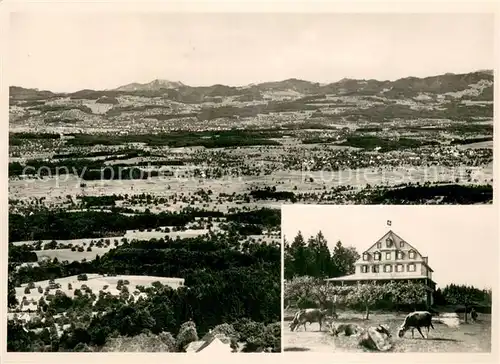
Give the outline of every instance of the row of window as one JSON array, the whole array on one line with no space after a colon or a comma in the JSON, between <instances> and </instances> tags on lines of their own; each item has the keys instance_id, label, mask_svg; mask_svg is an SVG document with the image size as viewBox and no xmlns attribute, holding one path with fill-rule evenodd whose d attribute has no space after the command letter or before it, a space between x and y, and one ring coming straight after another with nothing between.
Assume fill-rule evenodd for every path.
<instances>
[{"instance_id":1,"label":"row of window","mask_svg":"<svg viewBox=\"0 0 500 364\"><path fill-rule=\"evenodd\" d=\"M390 248L391 247L395 244L391 238L387 238L389 239L386 239L386 247ZM404 241L400 241L399 246L401 248L403 248L405 246L405 242ZM377 248L379 249L382 248L382 242L378 242L377 244Z\"/></svg>"},{"instance_id":2,"label":"row of window","mask_svg":"<svg viewBox=\"0 0 500 364\"><path fill-rule=\"evenodd\" d=\"M397 251L396 254L396 260L403 259L405 254L401 251ZM416 258L416 254L414 251L410 251L408 255L409 259L414 259ZM375 252L374 255L374 260L381 260L381 253L379 252ZM391 260L392 258L392 252L386 252L385 256L385 260ZM363 258L364 262L369 260L369 256L368 252L363 254Z\"/></svg>"},{"instance_id":3,"label":"row of window","mask_svg":"<svg viewBox=\"0 0 500 364\"><path fill-rule=\"evenodd\" d=\"M384 265L383 266L383 272L389 273L393 271L393 266L388 264ZM406 265L408 273L409 272L415 272L416 270L416 265L413 263ZM395 267L395 271L398 272L404 272L404 265L402 264L397 264ZM372 265L371 268L372 273L379 273L380 271L380 266L378 265ZM364 264L361 268L362 273L368 273L369 271L369 266Z\"/></svg>"}]
</instances>

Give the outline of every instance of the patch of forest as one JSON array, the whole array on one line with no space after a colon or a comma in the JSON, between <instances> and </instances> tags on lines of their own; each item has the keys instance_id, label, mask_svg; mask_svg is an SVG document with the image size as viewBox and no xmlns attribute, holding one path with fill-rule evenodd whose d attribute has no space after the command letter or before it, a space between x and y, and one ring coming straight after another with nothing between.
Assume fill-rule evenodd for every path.
<instances>
[{"instance_id":1,"label":"patch of forest","mask_svg":"<svg viewBox=\"0 0 500 364\"><path fill-rule=\"evenodd\" d=\"M103 135L75 134L73 139L68 140L68 145L77 146L112 145L120 145L130 143L144 143L150 146L160 146L179 147L202 146L208 148L217 148L258 145L281 145L276 141L270 139L273 138L279 138L283 135L277 132L253 130L223 130L225 131L183 132L160 133L150 134L120 135Z\"/></svg>"},{"instance_id":2,"label":"patch of forest","mask_svg":"<svg viewBox=\"0 0 500 364\"><path fill-rule=\"evenodd\" d=\"M225 217L227 221L239 224L258 225L265 227L277 227L281 222L281 215L280 210L263 208L258 210L225 214L217 211L200 211L196 210L180 212L163 212L155 214L149 212L138 213L133 216L124 215L118 212L84 211L75 212L44 210L35 212L27 215L15 214L9 214L9 242L32 240L44 240L57 239L64 240L84 238L98 238L115 234L124 233L128 230L153 229L159 226L184 226L189 223L195 221L197 217ZM96 202L91 199L89 203L93 205ZM100 199L97 203L103 203Z\"/></svg>"},{"instance_id":3,"label":"patch of forest","mask_svg":"<svg viewBox=\"0 0 500 364\"><path fill-rule=\"evenodd\" d=\"M442 185L414 186L407 186L402 188L386 189L379 189L374 194L369 197L369 204L424 204L433 201L440 200L440 204L469 204L492 203L493 199L493 189L492 185L474 185L440 184Z\"/></svg>"}]
</instances>

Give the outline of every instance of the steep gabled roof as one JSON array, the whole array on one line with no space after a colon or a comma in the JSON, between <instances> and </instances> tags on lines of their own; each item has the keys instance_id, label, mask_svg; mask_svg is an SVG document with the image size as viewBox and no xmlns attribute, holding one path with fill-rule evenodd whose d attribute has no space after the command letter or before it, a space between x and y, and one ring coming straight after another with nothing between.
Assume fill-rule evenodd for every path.
<instances>
[{"instance_id":1,"label":"steep gabled roof","mask_svg":"<svg viewBox=\"0 0 500 364\"><path fill-rule=\"evenodd\" d=\"M394 233L391 229L388 232L384 234L381 238L377 239L369 248L364 251L365 252L375 247L378 242L383 241L390 237L395 241L395 243L402 241L410 248L410 251L412 249L417 253L422 256L423 256L419 251L405 240L401 238L398 234Z\"/></svg>"},{"instance_id":2,"label":"steep gabled roof","mask_svg":"<svg viewBox=\"0 0 500 364\"><path fill-rule=\"evenodd\" d=\"M201 352L206 353L211 352L219 354L228 353L234 352L230 346L230 339L224 336L219 334L214 336L211 340L205 342L196 352Z\"/></svg>"},{"instance_id":3,"label":"steep gabled roof","mask_svg":"<svg viewBox=\"0 0 500 364\"><path fill-rule=\"evenodd\" d=\"M391 229L380 238L375 241L370 247L362 252L360 259L357 260L355 264L364 264L365 262L362 258L364 253L376 247L376 244L381 241L385 241L386 239L390 237L394 240L395 246L394 245L395 250L398 250L399 242L403 241L408 249L406 250L412 250L416 252L417 254L423 258L427 258L428 257L424 257L422 253L412 245L407 242L407 241L403 239ZM424 264L432 271L433 271L430 267L428 263L427 259L423 259Z\"/></svg>"}]
</instances>

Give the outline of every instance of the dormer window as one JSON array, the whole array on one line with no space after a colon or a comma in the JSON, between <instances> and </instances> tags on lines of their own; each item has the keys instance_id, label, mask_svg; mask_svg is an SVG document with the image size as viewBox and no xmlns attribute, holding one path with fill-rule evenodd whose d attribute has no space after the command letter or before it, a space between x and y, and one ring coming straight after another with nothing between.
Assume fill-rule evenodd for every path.
<instances>
[{"instance_id":1,"label":"dormer window","mask_svg":"<svg viewBox=\"0 0 500 364\"><path fill-rule=\"evenodd\" d=\"M416 253L415 255L415 251L411 250L409 253L409 259L415 259Z\"/></svg>"},{"instance_id":2,"label":"dormer window","mask_svg":"<svg viewBox=\"0 0 500 364\"><path fill-rule=\"evenodd\" d=\"M403 248L405 244L404 241L401 241L400 244L400 248Z\"/></svg>"},{"instance_id":3,"label":"dormer window","mask_svg":"<svg viewBox=\"0 0 500 364\"><path fill-rule=\"evenodd\" d=\"M380 261L381 259L381 254L379 252L375 252L374 255L374 260L376 260Z\"/></svg>"},{"instance_id":4,"label":"dormer window","mask_svg":"<svg viewBox=\"0 0 500 364\"><path fill-rule=\"evenodd\" d=\"M369 254L367 253L363 253L363 259L364 261L368 261L369 259Z\"/></svg>"},{"instance_id":5,"label":"dormer window","mask_svg":"<svg viewBox=\"0 0 500 364\"><path fill-rule=\"evenodd\" d=\"M379 250L382 246L382 243L380 242L377 243L377 247Z\"/></svg>"},{"instance_id":6,"label":"dormer window","mask_svg":"<svg viewBox=\"0 0 500 364\"><path fill-rule=\"evenodd\" d=\"M392 239L388 238L386 241L386 247L388 247L388 248L392 246Z\"/></svg>"}]
</instances>

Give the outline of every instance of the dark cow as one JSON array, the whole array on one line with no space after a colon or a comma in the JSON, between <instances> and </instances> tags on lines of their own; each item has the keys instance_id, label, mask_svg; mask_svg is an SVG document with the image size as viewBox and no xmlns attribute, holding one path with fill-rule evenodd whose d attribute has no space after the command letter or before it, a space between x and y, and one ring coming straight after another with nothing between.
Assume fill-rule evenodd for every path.
<instances>
[{"instance_id":1,"label":"dark cow","mask_svg":"<svg viewBox=\"0 0 500 364\"><path fill-rule=\"evenodd\" d=\"M355 324L341 324L336 327L332 327L331 332L332 336L339 336L339 334L343 334L346 336L350 336L355 335L361 332L362 332L363 328Z\"/></svg>"},{"instance_id":2,"label":"dark cow","mask_svg":"<svg viewBox=\"0 0 500 364\"><path fill-rule=\"evenodd\" d=\"M297 312L294 317L290 324L290 328L292 332L299 326L303 325L306 332L306 323L318 322L320 326L320 332L322 329L323 322L327 316L328 310L324 309L311 308L307 309L302 309Z\"/></svg>"},{"instance_id":3,"label":"dark cow","mask_svg":"<svg viewBox=\"0 0 500 364\"><path fill-rule=\"evenodd\" d=\"M427 337L429 336L429 332L431 327L434 329L432 322L432 314L427 311L416 311L407 315L404 322L401 326L398 331L398 335L401 339L407 330L411 328L412 332L412 338L414 338L414 329L416 328L423 338L425 338L421 330L422 326L427 328Z\"/></svg>"},{"instance_id":4,"label":"dark cow","mask_svg":"<svg viewBox=\"0 0 500 364\"><path fill-rule=\"evenodd\" d=\"M472 308L470 312L470 315L473 322L475 322L477 320L478 316L478 315L474 308Z\"/></svg>"}]
</instances>

